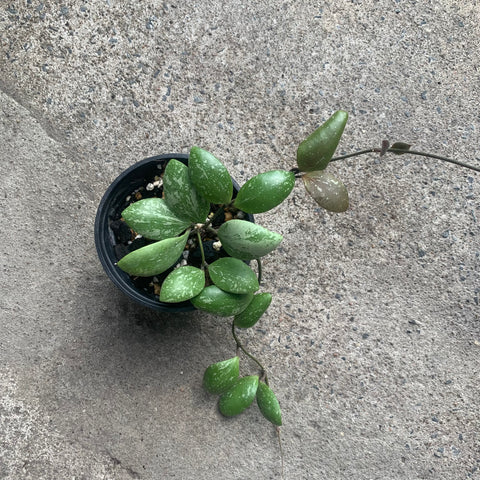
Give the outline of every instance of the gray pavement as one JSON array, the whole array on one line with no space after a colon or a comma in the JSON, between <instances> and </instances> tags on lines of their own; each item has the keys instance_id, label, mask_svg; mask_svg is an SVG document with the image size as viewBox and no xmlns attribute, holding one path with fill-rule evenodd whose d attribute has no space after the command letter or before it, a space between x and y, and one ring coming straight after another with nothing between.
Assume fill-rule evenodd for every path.
<instances>
[{"instance_id":1,"label":"gray pavement","mask_svg":"<svg viewBox=\"0 0 480 480\"><path fill-rule=\"evenodd\" d=\"M275 433L254 407L235 419L221 418L214 399L200 388L204 367L235 353L227 321L204 314L161 315L136 306L109 282L96 256L92 231L96 208L107 186L123 169L149 155L187 151L193 143L211 151L227 165L240 184L262 170L293 167L296 144L339 107L351 114L339 151L346 152L379 145L382 139L411 142L417 147L480 165L479 67L480 5L474 0L391 0L179 2L98 0L10 0L0 4L0 205L1 245L0 304L0 479L122 479L280 479L280 454ZM479 312L480 270L480 174L435 161L416 158L367 156L331 166L349 188L352 206L346 214L334 215L318 210L299 184L286 204L257 218L263 225L286 236L279 250L264 259L264 290L274 293L274 302L258 326L240 335L251 351L263 359L284 412L282 434L286 479L480 479L480 335Z\"/></svg>"}]
</instances>

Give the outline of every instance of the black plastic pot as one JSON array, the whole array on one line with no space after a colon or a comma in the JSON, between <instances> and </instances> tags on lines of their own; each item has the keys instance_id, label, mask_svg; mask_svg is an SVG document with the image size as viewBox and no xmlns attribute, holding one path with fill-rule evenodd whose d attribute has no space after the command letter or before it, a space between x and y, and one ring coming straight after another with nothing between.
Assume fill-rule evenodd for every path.
<instances>
[{"instance_id":1,"label":"black plastic pot","mask_svg":"<svg viewBox=\"0 0 480 480\"><path fill-rule=\"evenodd\" d=\"M188 154L176 154L159 155L147 158L133 165L117 177L104 194L97 211L95 222L95 244L100 261L105 271L114 284L123 292L141 305L160 311L173 313L196 310L190 301L172 304L160 302L157 295L136 286L129 275L116 266L118 259L116 249L118 242L110 225L121 217L121 213L126 206L125 199L134 191L150 182L153 177L163 171L167 162L171 159L177 159L188 166ZM239 185L232 179L234 187L234 195L239 191ZM245 219L252 222L254 221L253 215L247 215Z\"/></svg>"}]
</instances>

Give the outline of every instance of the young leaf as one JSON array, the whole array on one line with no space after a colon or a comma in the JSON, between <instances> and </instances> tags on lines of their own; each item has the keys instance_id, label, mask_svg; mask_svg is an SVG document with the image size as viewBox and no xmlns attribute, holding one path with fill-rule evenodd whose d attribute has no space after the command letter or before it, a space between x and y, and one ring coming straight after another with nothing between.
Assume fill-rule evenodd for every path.
<instances>
[{"instance_id":1,"label":"young leaf","mask_svg":"<svg viewBox=\"0 0 480 480\"><path fill-rule=\"evenodd\" d=\"M235 326L241 328L249 328L256 324L268 308L272 300L272 295L269 293L260 293L255 295L250 303L243 312L235 316L234 321Z\"/></svg>"},{"instance_id":2,"label":"young leaf","mask_svg":"<svg viewBox=\"0 0 480 480\"><path fill-rule=\"evenodd\" d=\"M247 376L242 378L241 378L235 383L220 397L219 404L220 412L225 416L229 417L237 415L241 413L251 405L255 397L259 383L259 376Z\"/></svg>"},{"instance_id":3,"label":"young leaf","mask_svg":"<svg viewBox=\"0 0 480 480\"><path fill-rule=\"evenodd\" d=\"M238 193L234 203L235 207L245 212L255 214L265 212L275 207L284 201L288 196L292 190L295 184L295 175L293 172L281 170L274 170L257 175L246 182L241 188Z\"/></svg>"},{"instance_id":4,"label":"young leaf","mask_svg":"<svg viewBox=\"0 0 480 480\"><path fill-rule=\"evenodd\" d=\"M383 140L381 144L381 146L380 157L384 156L386 153L390 145L388 140Z\"/></svg>"},{"instance_id":5,"label":"young leaf","mask_svg":"<svg viewBox=\"0 0 480 480\"><path fill-rule=\"evenodd\" d=\"M210 365L205 371L203 379L203 386L209 393L216 394L220 394L228 389L237 381L239 374L239 357L238 356Z\"/></svg>"},{"instance_id":6,"label":"young leaf","mask_svg":"<svg viewBox=\"0 0 480 480\"><path fill-rule=\"evenodd\" d=\"M229 257L225 257L217 260L208 266L208 271L211 279L216 286L227 292L238 294L252 293L259 289L259 285L257 277L250 267L241 260Z\"/></svg>"},{"instance_id":7,"label":"young leaf","mask_svg":"<svg viewBox=\"0 0 480 480\"><path fill-rule=\"evenodd\" d=\"M248 305L253 298L253 294L235 294L223 291L214 285L206 287L196 296L191 299L191 303L198 309L222 316L226 317L230 316L234 316L242 312Z\"/></svg>"},{"instance_id":8,"label":"young leaf","mask_svg":"<svg viewBox=\"0 0 480 480\"><path fill-rule=\"evenodd\" d=\"M270 231L256 224L247 221L234 219L222 224L218 231L218 236L224 249L230 256L244 260L250 260L259 258L269 253L275 249L283 239L282 235Z\"/></svg>"},{"instance_id":9,"label":"young leaf","mask_svg":"<svg viewBox=\"0 0 480 480\"><path fill-rule=\"evenodd\" d=\"M340 110L333 114L330 118L317 129L299 145L297 152L297 162L299 170L306 172L325 169L332 157L338 144L346 124L348 117L348 113L344 111Z\"/></svg>"},{"instance_id":10,"label":"young leaf","mask_svg":"<svg viewBox=\"0 0 480 480\"><path fill-rule=\"evenodd\" d=\"M188 238L189 230L185 234L179 237L165 239L133 251L122 258L118 263L118 267L131 275L146 277L159 274L163 272L175 264L182 253Z\"/></svg>"},{"instance_id":11,"label":"young leaf","mask_svg":"<svg viewBox=\"0 0 480 480\"><path fill-rule=\"evenodd\" d=\"M346 211L349 204L348 193L343 183L333 175L323 169L322 171L309 172L302 177L307 191L319 205L329 211L338 213Z\"/></svg>"},{"instance_id":12,"label":"young leaf","mask_svg":"<svg viewBox=\"0 0 480 480\"><path fill-rule=\"evenodd\" d=\"M189 221L178 217L170 210L163 199L159 198L146 198L132 204L121 213L126 222L134 231L151 240L161 240L177 236L190 225Z\"/></svg>"},{"instance_id":13,"label":"young leaf","mask_svg":"<svg viewBox=\"0 0 480 480\"><path fill-rule=\"evenodd\" d=\"M190 178L196 189L202 196L210 202L216 204L227 204L231 201L233 190L233 185L231 177L224 165L215 157L210 153L198 147L192 147L189 156L189 170Z\"/></svg>"},{"instance_id":14,"label":"young leaf","mask_svg":"<svg viewBox=\"0 0 480 480\"><path fill-rule=\"evenodd\" d=\"M179 217L198 223L204 223L208 215L210 208L210 202L203 197L198 193L190 179L188 169L185 165L176 159L172 159L168 163L164 173L163 181L165 197L165 201L169 208Z\"/></svg>"},{"instance_id":15,"label":"young leaf","mask_svg":"<svg viewBox=\"0 0 480 480\"><path fill-rule=\"evenodd\" d=\"M205 285L205 274L201 269L191 266L183 266L170 273L164 281L161 290L159 298L161 302L174 303L185 301L192 298L200 293L203 289Z\"/></svg>"},{"instance_id":16,"label":"young leaf","mask_svg":"<svg viewBox=\"0 0 480 480\"><path fill-rule=\"evenodd\" d=\"M392 153L399 155L401 155L407 153L411 146L412 145L402 142L396 142L389 148L399 150L401 151L393 152Z\"/></svg>"},{"instance_id":17,"label":"young leaf","mask_svg":"<svg viewBox=\"0 0 480 480\"><path fill-rule=\"evenodd\" d=\"M282 425L281 409L278 400L273 392L268 385L262 382L259 382L258 388L256 393L257 403L261 412L265 418L275 425L280 426Z\"/></svg>"}]
</instances>

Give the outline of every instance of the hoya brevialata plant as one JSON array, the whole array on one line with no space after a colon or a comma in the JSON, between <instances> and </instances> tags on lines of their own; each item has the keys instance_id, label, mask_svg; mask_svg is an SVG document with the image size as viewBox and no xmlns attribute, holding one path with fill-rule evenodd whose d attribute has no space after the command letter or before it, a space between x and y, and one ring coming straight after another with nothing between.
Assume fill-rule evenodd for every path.
<instances>
[{"instance_id":1,"label":"hoya brevialata plant","mask_svg":"<svg viewBox=\"0 0 480 480\"><path fill-rule=\"evenodd\" d=\"M233 416L248 408L255 398L264 416L277 425L281 424L281 415L278 401L269 387L263 366L243 348L235 332L235 328L248 328L256 324L272 302L272 294L259 291L261 278L261 258L274 250L282 240L283 236L245 219L245 214L263 213L281 204L295 186L295 172L280 169L262 173L247 181L234 198L232 179L224 165L210 153L198 147L191 147L187 166L174 158L168 162L163 175L162 196L135 201L122 212L122 218L136 235L148 239L149 243L129 253L118 261L118 267L132 276L157 276L171 270L163 281L159 294L159 302L177 303L189 300L195 308L224 317L233 317L232 332L237 344L237 350L242 350L260 366L260 375L239 376L239 357L212 364L205 373L204 384L208 392L220 394L219 409L226 416ZM211 261L205 250L206 242L213 242L213 248L223 253ZM201 260L198 266L188 264L190 252L199 250ZM257 263L257 272L248 263L254 259ZM217 228L219 218L223 219Z\"/></svg>"},{"instance_id":2,"label":"hoya brevialata plant","mask_svg":"<svg viewBox=\"0 0 480 480\"><path fill-rule=\"evenodd\" d=\"M399 141L390 146L389 141L383 141L380 148L373 148L333 158L347 122L348 113L341 110L336 112L298 146L295 166L289 170L278 169L258 174L246 182L235 196L231 177L225 166L212 154L198 147L191 148L187 165L175 159L169 161L163 173L161 195L136 201L122 211L122 217L134 234L148 240L147 244L129 253L118 261L118 267L134 277L145 277L165 275L158 293L159 301L167 303L191 302L196 309L232 319L231 330L236 346L236 356L213 364L204 371L203 384L208 392L219 396L219 411L229 418L246 410L255 400L263 416L277 427L282 424L280 405L277 398L270 387L266 371L260 361L247 351L238 338L236 329L250 328L256 324L267 310L272 300L271 293L259 291L262 283L261 258L275 250L283 236L245 219L245 214L260 214L277 207L288 197L294 187L297 178L301 178L308 194L322 207L331 212L343 212L350 206L346 186L327 169L331 162L371 152L420 155L447 161L476 171L480 169L443 157L410 150L410 145ZM240 376L239 353L246 355L259 369L254 374ZM209 255L207 246L218 254ZM255 260L255 271L249 264ZM196 256L199 260L191 261Z\"/></svg>"}]
</instances>

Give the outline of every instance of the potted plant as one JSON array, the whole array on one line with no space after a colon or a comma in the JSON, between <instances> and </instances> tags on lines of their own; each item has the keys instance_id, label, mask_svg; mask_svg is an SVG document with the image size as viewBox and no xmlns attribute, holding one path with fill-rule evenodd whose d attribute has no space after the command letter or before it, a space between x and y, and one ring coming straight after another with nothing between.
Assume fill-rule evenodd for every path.
<instances>
[{"instance_id":1,"label":"potted plant","mask_svg":"<svg viewBox=\"0 0 480 480\"><path fill-rule=\"evenodd\" d=\"M276 170L260 173L249 180L240 188L232 179L225 166L208 151L193 146L188 155L163 155L147 159L123 173L108 190L100 206L96 221L97 247L101 261L112 280L134 299L152 308L183 310L197 309L232 319L232 334L237 349L235 357L208 366L204 374L203 383L208 392L219 395L219 409L224 416L234 416L245 410L256 400L262 414L277 427L282 423L279 402L268 384L268 377L263 364L244 348L238 337L236 328L252 328L269 307L273 295L260 290L262 279L261 258L276 249L283 237L253 222L253 214L264 213L281 204L291 192L298 178L302 179L306 190L320 206L332 212L344 212L348 207L348 193L342 182L326 169L330 162L371 152L422 155L453 163L476 171L480 169L444 157L410 150L410 145L399 141L390 146L388 141L383 141L380 147L333 158L349 115L344 111L338 111L299 145L295 166L289 170ZM259 372L239 378L239 353L244 354L257 365ZM254 261L255 271L249 263Z\"/></svg>"}]
</instances>

